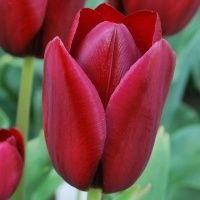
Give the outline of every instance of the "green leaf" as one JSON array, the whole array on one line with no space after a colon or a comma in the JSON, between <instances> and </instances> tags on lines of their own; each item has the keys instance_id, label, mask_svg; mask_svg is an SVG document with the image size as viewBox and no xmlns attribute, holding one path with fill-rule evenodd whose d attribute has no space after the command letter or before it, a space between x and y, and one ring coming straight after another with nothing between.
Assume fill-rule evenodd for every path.
<instances>
[{"instance_id":1,"label":"green leaf","mask_svg":"<svg viewBox=\"0 0 200 200\"><path fill-rule=\"evenodd\" d=\"M182 128L175 132L172 136L172 161L170 177L170 182L177 185L183 185L200 189L200 135L200 125L198 124L196 125L192 125L185 127Z\"/></svg>"},{"instance_id":2,"label":"green leaf","mask_svg":"<svg viewBox=\"0 0 200 200\"><path fill-rule=\"evenodd\" d=\"M199 200L200 195L200 191L195 189L182 187L180 188L174 188L173 192L171 192L171 194L168 198L168 200Z\"/></svg>"},{"instance_id":3,"label":"green leaf","mask_svg":"<svg viewBox=\"0 0 200 200\"><path fill-rule=\"evenodd\" d=\"M179 195L177 191L181 191L181 190L185 191L185 196L189 196L193 198L193 192L200 194L200 138L200 124L195 124L197 125L192 125L182 128L175 132L172 136L172 141L171 145L172 149L172 157L170 177L169 188L169 195L168 199L173 200L180 199L176 197ZM183 198L185 200L187 199ZM187 190L187 195L186 193Z\"/></svg>"},{"instance_id":4,"label":"green leaf","mask_svg":"<svg viewBox=\"0 0 200 200\"><path fill-rule=\"evenodd\" d=\"M178 108L174 115L175 116L172 116L174 120L172 122L168 128L168 131L171 133L177 130L182 127L194 124L200 123L200 117L197 112L193 108L186 104L182 103Z\"/></svg>"},{"instance_id":5,"label":"green leaf","mask_svg":"<svg viewBox=\"0 0 200 200\"><path fill-rule=\"evenodd\" d=\"M200 56L199 56L196 61L196 63L193 68L192 73L193 80L195 85L199 92L200 92Z\"/></svg>"},{"instance_id":6,"label":"green leaf","mask_svg":"<svg viewBox=\"0 0 200 200\"><path fill-rule=\"evenodd\" d=\"M199 68L199 61L198 63L200 52L200 27L199 25L197 32L194 32L192 36L186 44L188 45L183 46L182 51L177 52L177 61L176 68L173 80L168 96L163 114L162 119L162 124L166 127L170 126L170 123L172 123L174 119L172 116L173 116L178 108L184 94L189 77L194 67L194 66L198 65Z\"/></svg>"},{"instance_id":7,"label":"green leaf","mask_svg":"<svg viewBox=\"0 0 200 200\"><path fill-rule=\"evenodd\" d=\"M92 0L87 0L85 6L86 7L92 8L92 9L96 8L99 4L106 2L106 0L94 0L96 1Z\"/></svg>"},{"instance_id":8,"label":"green leaf","mask_svg":"<svg viewBox=\"0 0 200 200\"><path fill-rule=\"evenodd\" d=\"M9 119L5 113L4 113L2 109L0 109L0 128L8 128L10 123L9 120Z\"/></svg>"},{"instance_id":9,"label":"green leaf","mask_svg":"<svg viewBox=\"0 0 200 200\"><path fill-rule=\"evenodd\" d=\"M51 162L49 157L44 139L44 137L43 132L41 132L38 137L29 141L27 146L26 159L25 171L26 175L26 189L28 200L30 199L30 198L33 194L40 186L44 180L48 175L50 172L52 168Z\"/></svg>"},{"instance_id":10,"label":"green leaf","mask_svg":"<svg viewBox=\"0 0 200 200\"><path fill-rule=\"evenodd\" d=\"M31 127L33 131L33 133L38 133L39 129L40 131L43 125L42 122L42 103L41 105L42 99L42 92L41 88L37 87L40 89L35 90L33 94L32 103L32 122L33 126Z\"/></svg>"},{"instance_id":11,"label":"green leaf","mask_svg":"<svg viewBox=\"0 0 200 200\"><path fill-rule=\"evenodd\" d=\"M56 172L53 168L49 174L45 179L40 186L35 192L32 197L31 200L47 200L54 195L56 190L58 187L63 181L63 180Z\"/></svg>"},{"instance_id":12,"label":"green leaf","mask_svg":"<svg viewBox=\"0 0 200 200\"><path fill-rule=\"evenodd\" d=\"M138 184L142 187L144 187L149 184L151 185L151 189L149 191L146 195L142 195L138 200L154 200L156 199L163 200L165 199L167 186L169 171L170 161L170 151L169 138L169 134L165 134L164 129L163 127L160 127L158 131L154 147L152 153L151 157L148 164L141 177L137 180L136 184Z\"/></svg>"}]
</instances>

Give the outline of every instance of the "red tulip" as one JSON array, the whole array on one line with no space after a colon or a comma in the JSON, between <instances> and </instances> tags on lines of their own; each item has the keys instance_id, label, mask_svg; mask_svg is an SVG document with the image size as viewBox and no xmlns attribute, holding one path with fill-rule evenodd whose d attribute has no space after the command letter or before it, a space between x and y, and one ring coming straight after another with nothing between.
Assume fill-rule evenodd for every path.
<instances>
[{"instance_id":1,"label":"red tulip","mask_svg":"<svg viewBox=\"0 0 200 200\"><path fill-rule=\"evenodd\" d=\"M171 0L121 0L108 0L109 3L121 12L127 15L139 10L144 10L144 9L156 11L159 15L161 22L163 34L164 35L168 36L176 33L183 29L189 22L198 10L200 6L200 0L179 0L177 1Z\"/></svg>"},{"instance_id":2,"label":"red tulip","mask_svg":"<svg viewBox=\"0 0 200 200\"><path fill-rule=\"evenodd\" d=\"M15 128L13 128L9 130L5 129L0 129L0 199L3 200L8 200L8 199L14 192L19 182L22 175L24 163L24 148L23 139L21 133Z\"/></svg>"},{"instance_id":3,"label":"red tulip","mask_svg":"<svg viewBox=\"0 0 200 200\"><path fill-rule=\"evenodd\" d=\"M58 0L60 1L51 0L0 0L0 46L6 51L11 54L18 56L34 55L38 57L43 57L44 51L47 43L56 36L59 36L63 40L65 40L71 22L73 17L79 9L83 7L85 0Z\"/></svg>"},{"instance_id":4,"label":"red tulip","mask_svg":"<svg viewBox=\"0 0 200 200\"><path fill-rule=\"evenodd\" d=\"M51 41L46 48L43 87L43 115L46 143L54 166L58 173L70 184L82 190L86 190L90 187L101 187L105 193L120 191L132 185L141 174L149 160L158 127L175 66L175 55L168 43L162 39L158 16L155 12L145 11L137 12L129 16L125 17L108 5L103 4L94 10L88 9L82 9L75 17L66 42L66 48L58 37Z\"/></svg>"}]
</instances>

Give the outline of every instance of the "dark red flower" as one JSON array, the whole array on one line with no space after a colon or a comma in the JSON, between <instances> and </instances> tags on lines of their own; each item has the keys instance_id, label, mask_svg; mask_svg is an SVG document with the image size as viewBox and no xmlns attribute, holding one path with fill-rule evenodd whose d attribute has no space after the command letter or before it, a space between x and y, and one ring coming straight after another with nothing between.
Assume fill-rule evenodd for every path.
<instances>
[{"instance_id":1,"label":"dark red flower","mask_svg":"<svg viewBox=\"0 0 200 200\"><path fill-rule=\"evenodd\" d=\"M18 129L14 128L13 128L9 130L5 129L0 129L0 199L2 200L6 200L12 195L16 188L19 182L22 175L24 164L24 148L23 139L21 134Z\"/></svg>"},{"instance_id":2,"label":"dark red flower","mask_svg":"<svg viewBox=\"0 0 200 200\"><path fill-rule=\"evenodd\" d=\"M162 39L158 16L155 12L145 11L137 12L129 16L125 17L108 5L103 4L94 10L88 9L83 9L75 16L65 47L58 37L51 41L46 48L43 87L43 117L46 142L53 164L58 173L70 184L82 190L86 190L90 187L101 187L105 193L120 191L132 185L141 174L149 159L153 146L161 115L173 74L175 63L175 55L168 43Z\"/></svg>"},{"instance_id":3,"label":"dark red flower","mask_svg":"<svg viewBox=\"0 0 200 200\"><path fill-rule=\"evenodd\" d=\"M198 10L200 6L200 1L198 0L180 0L176 1L172 0L122 0L108 0L109 3L121 12L127 15L137 11L140 10L149 10L156 11L159 15L161 22L163 34L164 35L168 36L176 33L183 29L189 22Z\"/></svg>"},{"instance_id":4,"label":"dark red flower","mask_svg":"<svg viewBox=\"0 0 200 200\"><path fill-rule=\"evenodd\" d=\"M71 22L73 17L79 9L83 7L85 0L60 0L58 1L52 0L0 0L0 45L3 49L9 53L17 56L21 56L32 55L39 57L43 57L45 47L48 42L56 36L60 36L61 40L65 40Z\"/></svg>"}]
</instances>

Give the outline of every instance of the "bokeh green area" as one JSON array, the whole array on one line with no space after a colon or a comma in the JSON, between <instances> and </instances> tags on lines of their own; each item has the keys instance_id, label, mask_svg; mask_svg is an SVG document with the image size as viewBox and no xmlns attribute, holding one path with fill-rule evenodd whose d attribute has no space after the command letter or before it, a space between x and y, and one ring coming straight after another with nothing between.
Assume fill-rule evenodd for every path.
<instances>
[{"instance_id":1,"label":"bokeh green area","mask_svg":"<svg viewBox=\"0 0 200 200\"><path fill-rule=\"evenodd\" d=\"M144 173L134 186L123 192L110 195L104 195L104 200L116 200L120 199L129 200L133 199L148 200L200 200L200 28L199 24L200 20L200 10L189 25L183 31L173 36L166 38L173 48L177 55L177 62L174 76L163 114L161 124L163 126L159 131L154 150L149 163ZM43 60L36 59L34 66L34 80L31 107L31 111L29 131L29 140L27 149L26 182L27 200L33 200L38 199L43 200L47 200L53 195L55 190L62 181L52 168L51 163L46 148L42 131L42 102L41 98L42 88L43 64ZM23 62L23 58L17 58L5 53L1 48L0 51L0 127L8 128L15 125L17 104L20 80ZM103 1L96 1L88 0L85 6L93 8Z\"/></svg>"}]
</instances>

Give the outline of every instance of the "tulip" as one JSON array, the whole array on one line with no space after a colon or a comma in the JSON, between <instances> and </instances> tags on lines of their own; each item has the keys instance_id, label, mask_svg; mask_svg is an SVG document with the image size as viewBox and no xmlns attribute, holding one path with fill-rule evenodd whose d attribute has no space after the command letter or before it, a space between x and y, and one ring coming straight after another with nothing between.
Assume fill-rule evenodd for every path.
<instances>
[{"instance_id":1,"label":"tulip","mask_svg":"<svg viewBox=\"0 0 200 200\"><path fill-rule=\"evenodd\" d=\"M161 22L162 27L163 35L168 36L179 32L180 31L187 25L198 10L200 6L200 1L198 0L181 0L177 1L171 0L142 0L144 1L138 0L108 0L108 3L115 7L117 9L121 12L127 15L139 10L144 10L144 9L156 11L159 15Z\"/></svg>"},{"instance_id":2,"label":"tulip","mask_svg":"<svg viewBox=\"0 0 200 200\"><path fill-rule=\"evenodd\" d=\"M0 0L0 46L7 52L16 56L22 56L33 55L42 58L44 53L45 48L47 43L57 35L63 40L65 40L71 22L73 17L78 10L84 6L85 0L60 0L58 1L52 0Z\"/></svg>"},{"instance_id":3,"label":"tulip","mask_svg":"<svg viewBox=\"0 0 200 200\"><path fill-rule=\"evenodd\" d=\"M21 134L18 129L14 128L13 128L9 130L5 129L0 129L0 199L3 200L8 200L8 199L14 192L19 182L22 175L24 163L24 148L23 139Z\"/></svg>"},{"instance_id":4,"label":"tulip","mask_svg":"<svg viewBox=\"0 0 200 200\"><path fill-rule=\"evenodd\" d=\"M172 78L175 65L175 54L167 42L162 39L158 16L155 12L145 11L138 12L126 17L106 4L102 4L94 10L86 8L77 13L71 27L65 44L57 37L48 44L45 53L43 88L43 116L45 137L49 153L53 164L57 172L70 184L82 190L87 190L91 187L102 188L104 193L116 192L127 188L133 184L143 171L149 159L153 146L161 115Z\"/></svg>"}]
</instances>

